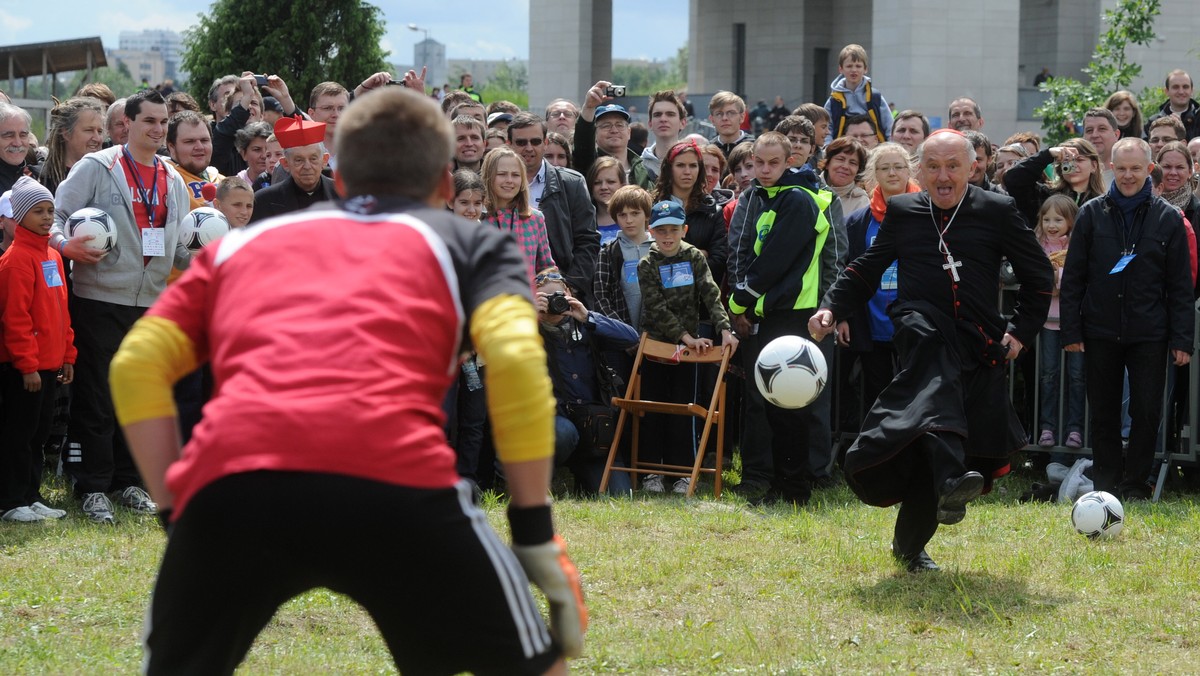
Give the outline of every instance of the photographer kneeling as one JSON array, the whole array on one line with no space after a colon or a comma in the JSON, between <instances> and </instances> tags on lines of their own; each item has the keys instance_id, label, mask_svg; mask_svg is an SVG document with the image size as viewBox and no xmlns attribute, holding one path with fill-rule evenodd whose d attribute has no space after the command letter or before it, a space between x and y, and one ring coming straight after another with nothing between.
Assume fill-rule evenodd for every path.
<instances>
[{"instance_id":1,"label":"photographer kneeling","mask_svg":"<svg viewBox=\"0 0 1200 676\"><path fill-rule=\"evenodd\" d=\"M548 366L557 403L555 422L555 465L568 467L574 475L577 487L589 495L597 492L612 439L617 413L611 402L612 395L623 395L623 385L601 357L602 350L623 350L637 346L639 337L633 328L622 322L591 312L570 293L558 268L547 268L536 275L535 305L538 313L539 330L543 338L548 359ZM608 491L615 495L628 494L632 487L627 473L613 473Z\"/></svg>"}]
</instances>

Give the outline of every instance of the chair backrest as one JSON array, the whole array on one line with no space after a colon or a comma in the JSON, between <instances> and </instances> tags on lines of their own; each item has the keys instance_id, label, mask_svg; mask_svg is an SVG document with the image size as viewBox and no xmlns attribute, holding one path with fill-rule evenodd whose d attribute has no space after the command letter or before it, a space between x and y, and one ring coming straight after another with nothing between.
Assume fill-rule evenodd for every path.
<instances>
[{"instance_id":1,"label":"chair backrest","mask_svg":"<svg viewBox=\"0 0 1200 676\"><path fill-rule=\"evenodd\" d=\"M650 339L644 336L642 350L644 356L657 362L672 363L720 363L723 359L724 353L729 350L729 346L715 346L704 354L690 347Z\"/></svg>"}]
</instances>

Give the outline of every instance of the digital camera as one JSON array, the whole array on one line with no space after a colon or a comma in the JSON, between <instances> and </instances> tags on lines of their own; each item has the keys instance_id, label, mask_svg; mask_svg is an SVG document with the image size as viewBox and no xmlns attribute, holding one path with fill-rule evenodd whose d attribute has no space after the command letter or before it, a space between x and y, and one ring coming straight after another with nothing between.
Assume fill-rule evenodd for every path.
<instances>
[{"instance_id":1,"label":"digital camera","mask_svg":"<svg viewBox=\"0 0 1200 676\"><path fill-rule=\"evenodd\" d=\"M547 313L554 315L563 315L569 313L571 308L565 293L561 291L557 291L550 294L547 298Z\"/></svg>"},{"instance_id":2,"label":"digital camera","mask_svg":"<svg viewBox=\"0 0 1200 676\"><path fill-rule=\"evenodd\" d=\"M626 85L612 85L606 88L605 93L606 96L616 98L626 96Z\"/></svg>"}]
</instances>

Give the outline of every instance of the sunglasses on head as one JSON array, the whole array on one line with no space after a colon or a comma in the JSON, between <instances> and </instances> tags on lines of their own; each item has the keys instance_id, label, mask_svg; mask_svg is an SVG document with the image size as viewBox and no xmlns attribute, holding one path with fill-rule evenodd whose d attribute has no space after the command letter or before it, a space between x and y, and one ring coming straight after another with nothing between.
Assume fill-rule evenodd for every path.
<instances>
[{"instance_id":1,"label":"sunglasses on head","mask_svg":"<svg viewBox=\"0 0 1200 676\"><path fill-rule=\"evenodd\" d=\"M564 277L559 272L543 272L545 273L540 273L535 276L535 284L539 287L551 282L559 282L564 281Z\"/></svg>"}]
</instances>

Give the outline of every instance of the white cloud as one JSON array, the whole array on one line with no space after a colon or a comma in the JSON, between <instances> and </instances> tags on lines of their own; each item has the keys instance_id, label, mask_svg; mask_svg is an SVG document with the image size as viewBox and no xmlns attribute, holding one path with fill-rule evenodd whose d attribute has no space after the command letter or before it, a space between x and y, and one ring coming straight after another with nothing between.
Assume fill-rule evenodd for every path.
<instances>
[{"instance_id":1,"label":"white cloud","mask_svg":"<svg viewBox=\"0 0 1200 676\"><path fill-rule=\"evenodd\" d=\"M26 29L33 25L32 19L15 16L4 10L0 10L0 31L3 31L6 36Z\"/></svg>"}]
</instances>

